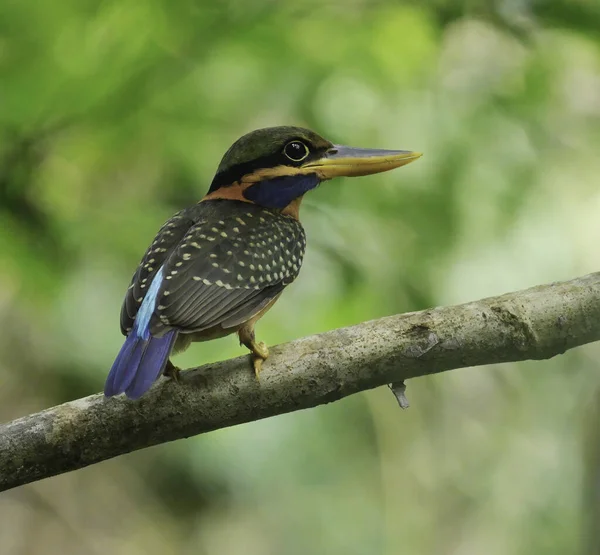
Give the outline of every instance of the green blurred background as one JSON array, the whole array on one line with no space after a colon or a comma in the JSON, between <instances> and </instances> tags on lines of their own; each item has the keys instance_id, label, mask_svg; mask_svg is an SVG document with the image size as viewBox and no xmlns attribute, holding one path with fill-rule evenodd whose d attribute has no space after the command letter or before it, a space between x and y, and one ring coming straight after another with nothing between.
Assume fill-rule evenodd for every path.
<instances>
[{"instance_id":1,"label":"green blurred background","mask_svg":"<svg viewBox=\"0 0 600 555\"><path fill-rule=\"evenodd\" d=\"M333 141L356 146L413 149L426 153L417 163L389 174L327 183L304 200L302 215L310 244L301 276L259 326L259 336L270 344L395 313L469 300L600 270L600 3L596 0L434 0L418 2L316 2L149 0L4 0L0 5L0 418L4 421L100 390L122 340L119 330L119 307L133 269L160 225L175 211L201 198L223 153L236 138L257 127L285 124L309 126ZM0 553L5 554L375 554L600 554L600 371L600 347L592 344L550 361L461 370L409 382L410 410L402 412L384 387L332 404L149 449L0 495ZM233 337L193 347L175 361L184 367L242 354Z\"/></svg>"}]
</instances>

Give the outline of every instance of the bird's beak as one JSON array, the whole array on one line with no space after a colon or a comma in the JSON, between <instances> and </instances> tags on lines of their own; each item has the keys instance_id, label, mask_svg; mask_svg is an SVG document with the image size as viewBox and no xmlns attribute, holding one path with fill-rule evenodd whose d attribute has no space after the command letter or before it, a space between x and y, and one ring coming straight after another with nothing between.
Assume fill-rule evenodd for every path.
<instances>
[{"instance_id":1,"label":"bird's beak","mask_svg":"<svg viewBox=\"0 0 600 555\"><path fill-rule=\"evenodd\" d=\"M354 148L340 145L335 145L320 158L308 162L301 167L310 170L318 175L321 180L325 180L343 176L362 176L387 171L407 164L420 157L421 153L409 151Z\"/></svg>"}]
</instances>

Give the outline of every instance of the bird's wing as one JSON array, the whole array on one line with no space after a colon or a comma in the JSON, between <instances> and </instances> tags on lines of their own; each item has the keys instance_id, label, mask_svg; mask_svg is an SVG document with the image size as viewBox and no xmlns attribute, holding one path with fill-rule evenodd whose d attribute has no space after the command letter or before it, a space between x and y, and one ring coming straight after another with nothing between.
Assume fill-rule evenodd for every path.
<instances>
[{"instance_id":1,"label":"bird's wing","mask_svg":"<svg viewBox=\"0 0 600 555\"><path fill-rule=\"evenodd\" d=\"M177 213L164 224L157 234L153 242L147 250L133 276L122 305L120 322L122 334L127 335L132 328L137 313L155 275L189 230L195 224L188 208Z\"/></svg>"},{"instance_id":2,"label":"bird's wing","mask_svg":"<svg viewBox=\"0 0 600 555\"><path fill-rule=\"evenodd\" d=\"M150 322L150 333L159 335L167 328L175 328L185 332L195 332L219 326L225 329L237 326L253 317L275 298L299 273L305 246L304 231L297 220L251 204L233 201L217 200L199 203L207 207L166 260L163 267L163 282L158 294L154 314Z\"/></svg>"}]
</instances>

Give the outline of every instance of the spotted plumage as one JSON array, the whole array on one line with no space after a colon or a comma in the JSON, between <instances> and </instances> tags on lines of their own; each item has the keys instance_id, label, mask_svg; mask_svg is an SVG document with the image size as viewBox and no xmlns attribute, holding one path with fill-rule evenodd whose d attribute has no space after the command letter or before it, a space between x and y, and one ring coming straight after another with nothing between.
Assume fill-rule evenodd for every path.
<instances>
[{"instance_id":1,"label":"spotted plumage","mask_svg":"<svg viewBox=\"0 0 600 555\"><path fill-rule=\"evenodd\" d=\"M175 327L182 333L194 333L219 327L224 330L236 327L257 313L297 277L301 266L306 244L304 231L300 223L292 217L245 202L221 200L213 200L199 203L179 213L163 226L142 260L134 276L122 308L121 329L126 333L130 331L147 290L142 282L151 279L159 267L163 268L164 277L157 296L156 307L149 326L150 334L159 337L170 328Z\"/></svg>"},{"instance_id":2,"label":"spotted plumage","mask_svg":"<svg viewBox=\"0 0 600 555\"><path fill-rule=\"evenodd\" d=\"M169 360L170 353L186 348L191 341L204 341L237 332L241 343L251 350L256 376L268 354L267 346L255 340L254 324L273 304L282 292L299 274L306 246L304 231L298 219L300 203L304 194L315 188L323 181L339 176L356 176L385 171L405 164L419 156L413 152L353 149L332 144L312 131L296 127L277 127L257 130L236 141L223 157L207 194L200 202L177 213L162 226L135 271L121 309L121 329L126 339L111 369L105 385L105 395L110 396L123 393L134 399L144 394L163 371L177 377L177 372Z\"/></svg>"}]
</instances>

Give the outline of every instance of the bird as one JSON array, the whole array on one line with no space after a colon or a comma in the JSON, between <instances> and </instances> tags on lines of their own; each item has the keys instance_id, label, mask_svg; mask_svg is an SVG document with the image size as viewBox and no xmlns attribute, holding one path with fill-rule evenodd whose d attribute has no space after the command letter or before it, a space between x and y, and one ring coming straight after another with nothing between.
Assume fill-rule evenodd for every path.
<instances>
[{"instance_id":1,"label":"bird","mask_svg":"<svg viewBox=\"0 0 600 555\"><path fill-rule=\"evenodd\" d=\"M162 374L178 380L179 370L170 360L171 355L184 350L193 342L206 341L237 333L240 344L250 350L253 369L257 378L269 353L265 344L256 340L254 328L257 321L273 306L284 290L299 274L306 248L305 232L299 220L299 208L304 195L325 181L342 176L351 177L379 173L402 166L419 158L422 154L410 151L355 148L334 144L309 129L293 126L261 128L242 136L227 150L218 167L207 193L199 202L176 213L161 227L135 271L123 301L120 317L121 332L126 337L106 379L104 394L109 397L124 393L130 399L139 399Z\"/></svg>"}]
</instances>

